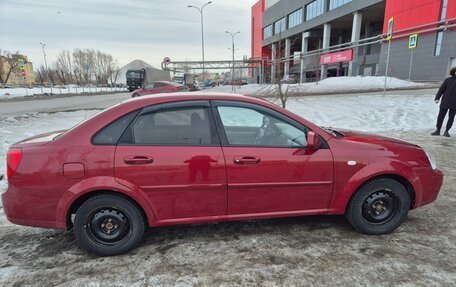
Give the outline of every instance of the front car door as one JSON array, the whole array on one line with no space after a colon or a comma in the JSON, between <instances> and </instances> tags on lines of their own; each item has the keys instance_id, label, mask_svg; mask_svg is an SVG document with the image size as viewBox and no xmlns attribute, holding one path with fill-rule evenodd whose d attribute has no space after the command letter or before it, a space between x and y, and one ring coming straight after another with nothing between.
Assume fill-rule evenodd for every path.
<instances>
[{"instance_id":1,"label":"front car door","mask_svg":"<svg viewBox=\"0 0 456 287\"><path fill-rule=\"evenodd\" d=\"M217 134L213 118L208 101L185 101L152 106L143 109L125 132L116 149L115 160L115 176L119 182L125 182L140 189L146 196L157 218L163 221L177 219L222 215L226 215L227 194L225 165L224 158Z\"/></svg>"},{"instance_id":2,"label":"front car door","mask_svg":"<svg viewBox=\"0 0 456 287\"><path fill-rule=\"evenodd\" d=\"M257 105L233 101L212 101L222 143L227 168L228 190L228 215L243 214L274 213L278 212L318 210L324 211L328 208L332 193L333 185L333 156L325 141L321 149L311 149L306 147L306 140L308 128L276 111Z\"/></svg>"}]
</instances>

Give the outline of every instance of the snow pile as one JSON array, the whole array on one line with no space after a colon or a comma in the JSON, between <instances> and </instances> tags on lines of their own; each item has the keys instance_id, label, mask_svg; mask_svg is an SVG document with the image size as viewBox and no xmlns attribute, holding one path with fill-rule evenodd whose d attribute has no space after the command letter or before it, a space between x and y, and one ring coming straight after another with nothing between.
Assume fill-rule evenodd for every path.
<instances>
[{"instance_id":1,"label":"snow pile","mask_svg":"<svg viewBox=\"0 0 456 287\"><path fill-rule=\"evenodd\" d=\"M286 85L282 87L284 91L289 87L298 93L307 94L327 94L342 93L363 92L383 90L385 77L380 77L371 76L367 77L332 77L318 82L298 84ZM425 88L430 86L427 84L419 83L402 80L396 78L388 77L387 84L387 90L398 89L404 89ZM262 95L270 85L249 84L244 86L236 86L236 93ZM232 86L221 86L210 89L204 90L206 92L232 92Z\"/></svg>"},{"instance_id":2,"label":"snow pile","mask_svg":"<svg viewBox=\"0 0 456 287\"><path fill-rule=\"evenodd\" d=\"M74 85L70 85L66 87L52 87L52 93L57 95L62 94L70 94L92 93L103 92L124 91L128 91L124 88L110 87L77 87ZM31 88L0 88L0 99L7 99L17 97L23 97L29 95L29 96L47 93L47 94L51 94L51 88L42 87L44 88L36 87Z\"/></svg>"}]
</instances>

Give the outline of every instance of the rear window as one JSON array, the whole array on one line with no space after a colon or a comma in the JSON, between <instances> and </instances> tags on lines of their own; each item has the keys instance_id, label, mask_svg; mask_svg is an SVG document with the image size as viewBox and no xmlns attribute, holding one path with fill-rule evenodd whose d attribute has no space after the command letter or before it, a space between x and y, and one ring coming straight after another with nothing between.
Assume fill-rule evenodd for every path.
<instances>
[{"instance_id":1,"label":"rear window","mask_svg":"<svg viewBox=\"0 0 456 287\"><path fill-rule=\"evenodd\" d=\"M134 118L139 111L135 111L121 117L108 125L101 130L93 138L92 143L96 145L116 145L122 135L128 126Z\"/></svg>"},{"instance_id":2,"label":"rear window","mask_svg":"<svg viewBox=\"0 0 456 287\"><path fill-rule=\"evenodd\" d=\"M184 108L164 110L141 115L132 126L132 137L135 144L148 145L211 145L216 143L217 139L215 133L211 127L211 123L209 119L208 108L197 107L191 108Z\"/></svg>"}]
</instances>

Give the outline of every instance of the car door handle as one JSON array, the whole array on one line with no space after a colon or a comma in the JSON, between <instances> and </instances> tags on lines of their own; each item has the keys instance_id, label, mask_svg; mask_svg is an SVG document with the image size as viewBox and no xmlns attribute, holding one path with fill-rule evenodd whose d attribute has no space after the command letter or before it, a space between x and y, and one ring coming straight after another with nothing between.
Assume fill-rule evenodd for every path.
<instances>
[{"instance_id":1,"label":"car door handle","mask_svg":"<svg viewBox=\"0 0 456 287\"><path fill-rule=\"evenodd\" d=\"M153 163L153 158L146 156L126 156L125 158L124 156L124 161L126 164L137 165L144 164L148 164Z\"/></svg>"},{"instance_id":2,"label":"car door handle","mask_svg":"<svg viewBox=\"0 0 456 287\"><path fill-rule=\"evenodd\" d=\"M260 162L260 158L259 157L245 156L238 156L240 157L235 157L233 158L233 162L236 164L257 164Z\"/></svg>"}]
</instances>

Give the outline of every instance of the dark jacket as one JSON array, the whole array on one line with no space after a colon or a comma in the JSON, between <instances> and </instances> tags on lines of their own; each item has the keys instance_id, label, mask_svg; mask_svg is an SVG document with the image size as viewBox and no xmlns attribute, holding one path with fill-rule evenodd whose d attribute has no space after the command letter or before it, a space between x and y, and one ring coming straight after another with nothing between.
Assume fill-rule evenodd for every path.
<instances>
[{"instance_id":1,"label":"dark jacket","mask_svg":"<svg viewBox=\"0 0 456 287\"><path fill-rule=\"evenodd\" d=\"M443 83L438 92L435 98L435 100L440 100L440 98L442 98L441 105L440 103L440 108L445 109L456 109L456 76L452 76L452 77L447 78Z\"/></svg>"}]
</instances>

